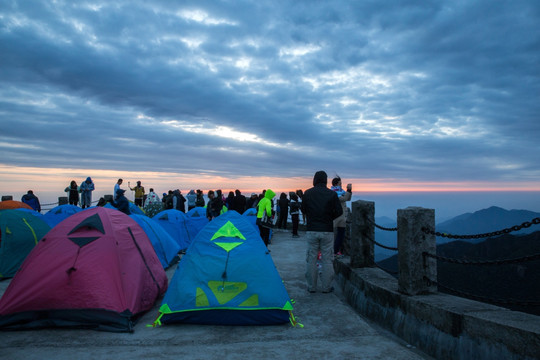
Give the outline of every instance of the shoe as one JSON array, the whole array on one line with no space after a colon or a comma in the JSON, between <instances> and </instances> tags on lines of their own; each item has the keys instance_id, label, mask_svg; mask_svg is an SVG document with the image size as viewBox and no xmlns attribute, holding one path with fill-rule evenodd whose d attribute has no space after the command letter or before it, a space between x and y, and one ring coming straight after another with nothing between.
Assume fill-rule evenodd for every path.
<instances>
[{"instance_id":1,"label":"shoe","mask_svg":"<svg viewBox=\"0 0 540 360\"><path fill-rule=\"evenodd\" d=\"M316 290L312 290L308 289L308 292L311 293L316 293Z\"/></svg>"},{"instance_id":2,"label":"shoe","mask_svg":"<svg viewBox=\"0 0 540 360\"><path fill-rule=\"evenodd\" d=\"M332 287L328 290L322 292L324 293L332 293L334 291L334 287Z\"/></svg>"}]
</instances>

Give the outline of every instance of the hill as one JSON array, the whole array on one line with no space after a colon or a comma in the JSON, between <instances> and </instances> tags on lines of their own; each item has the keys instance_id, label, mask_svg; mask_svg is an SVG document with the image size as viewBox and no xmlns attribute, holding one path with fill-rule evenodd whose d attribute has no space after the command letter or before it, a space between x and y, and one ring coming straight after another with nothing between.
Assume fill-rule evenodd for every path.
<instances>
[{"instance_id":1,"label":"hill","mask_svg":"<svg viewBox=\"0 0 540 360\"><path fill-rule=\"evenodd\" d=\"M526 210L508 210L495 206L494 206L471 213L463 214L449 220L436 225L436 231L443 233L447 233L456 235L467 234L481 234L500 230L524 223L540 216L540 213ZM534 226L513 233L514 235L531 233L539 230L538 226ZM453 240L438 237L437 242L442 243ZM468 240L474 242L479 242L476 240Z\"/></svg>"},{"instance_id":2,"label":"hill","mask_svg":"<svg viewBox=\"0 0 540 360\"><path fill-rule=\"evenodd\" d=\"M442 260L437 260L437 267L439 291L465 297L470 297L465 294L471 294L473 299L481 300L475 297L489 298L488 302L515 310L540 315L540 269L540 260L537 256L534 260L522 261L514 263L487 265L471 265L450 263ZM437 246L437 255L448 258L471 262L472 261L489 261L522 258L528 256L540 254L540 230L531 234L519 235L506 234L499 237L491 238L476 244L463 241L454 241ZM382 268L395 273L398 267L397 254L378 263ZM507 301L514 300L535 302L537 305L517 305L515 301Z\"/></svg>"}]
</instances>

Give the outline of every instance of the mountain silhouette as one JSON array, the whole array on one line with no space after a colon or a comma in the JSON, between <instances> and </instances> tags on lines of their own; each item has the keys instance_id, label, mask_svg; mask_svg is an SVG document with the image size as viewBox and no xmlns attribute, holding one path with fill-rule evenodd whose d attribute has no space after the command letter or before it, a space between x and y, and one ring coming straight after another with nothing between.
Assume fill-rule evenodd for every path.
<instances>
[{"instance_id":1,"label":"mountain silhouette","mask_svg":"<svg viewBox=\"0 0 540 360\"><path fill-rule=\"evenodd\" d=\"M477 243L473 243L459 240L437 245L437 255L466 262L493 261L499 261L499 263L488 265L456 264L437 259L437 281L441 292L481 301L519 311L540 315L540 230L530 234L519 235L507 234ZM394 256L378 262L379 266L393 274L398 271L398 256ZM513 263L501 263L499 260L522 259ZM534 255L538 255L529 259L523 259Z\"/></svg>"}]
</instances>

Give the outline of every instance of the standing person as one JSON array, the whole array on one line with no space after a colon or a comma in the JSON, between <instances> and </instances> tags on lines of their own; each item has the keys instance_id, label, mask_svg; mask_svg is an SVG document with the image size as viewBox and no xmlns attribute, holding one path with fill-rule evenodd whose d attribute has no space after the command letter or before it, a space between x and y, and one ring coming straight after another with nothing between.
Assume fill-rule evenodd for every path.
<instances>
[{"instance_id":1,"label":"standing person","mask_svg":"<svg viewBox=\"0 0 540 360\"><path fill-rule=\"evenodd\" d=\"M140 206L138 207L143 207L143 206L145 191L144 187L141 186L141 181L137 181L137 186L136 186L133 188L129 187L129 183L128 181L128 186L130 189L131 191L135 191L135 202L134 200L135 205Z\"/></svg>"},{"instance_id":2,"label":"standing person","mask_svg":"<svg viewBox=\"0 0 540 360\"><path fill-rule=\"evenodd\" d=\"M256 193L251 193L251 194L250 198L247 199L246 204L246 209L253 208L257 208L258 198Z\"/></svg>"},{"instance_id":3,"label":"standing person","mask_svg":"<svg viewBox=\"0 0 540 360\"><path fill-rule=\"evenodd\" d=\"M150 188L149 191L147 198L145 202L145 207L149 206L150 205L159 204L160 202L159 196L155 193L153 188Z\"/></svg>"},{"instance_id":4,"label":"standing person","mask_svg":"<svg viewBox=\"0 0 540 360\"><path fill-rule=\"evenodd\" d=\"M216 196L215 192L213 190L209 190L208 193L208 198L209 200L207 206L206 215L209 220L210 221L220 215L221 210L222 206L222 202L220 198Z\"/></svg>"},{"instance_id":5,"label":"standing person","mask_svg":"<svg viewBox=\"0 0 540 360\"><path fill-rule=\"evenodd\" d=\"M293 192L290 192L289 195L291 200L289 205L292 222L292 236L293 238L297 238L299 237L298 232L299 220L299 216L301 204L298 200L298 196Z\"/></svg>"},{"instance_id":6,"label":"standing person","mask_svg":"<svg viewBox=\"0 0 540 360\"><path fill-rule=\"evenodd\" d=\"M246 196L242 195L240 190L236 188L235 192L235 196L233 201L234 203L234 208L238 213L242 214L245 212L246 208Z\"/></svg>"},{"instance_id":7,"label":"standing person","mask_svg":"<svg viewBox=\"0 0 540 360\"><path fill-rule=\"evenodd\" d=\"M79 201L79 195L80 189L77 184L75 180L72 180L69 186L65 188L64 192L68 193L68 201L70 205L72 205L77 206Z\"/></svg>"},{"instance_id":8,"label":"standing person","mask_svg":"<svg viewBox=\"0 0 540 360\"><path fill-rule=\"evenodd\" d=\"M173 208L182 212L185 213L185 204L186 200L179 189L177 189L173 191L173 195L172 199L173 203Z\"/></svg>"},{"instance_id":9,"label":"standing person","mask_svg":"<svg viewBox=\"0 0 540 360\"><path fill-rule=\"evenodd\" d=\"M302 201L303 197L303 191L301 189L297 189L299 190L296 190L296 194L298 197L300 202ZM302 216L303 224L306 225L306 217L305 213L302 212Z\"/></svg>"},{"instance_id":10,"label":"standing person","mask_svg":"<svg viewBox=\"0 0 540 360\"><path fill-rule=\"evenodd\" d=\"M120 189L121 189L120 187L123 182L123 179L121 178L119 178L114 186L113 193L113 200L116 200L119 188Z\"/></svg>"},{"instance_id":11,"label":"standing person","mask_svg":"<svg viewBox=\"0 0 540 360\"><path fill-rule=\"evenodd\" d=\"M193 189L191 189L186 196L188 204L188 211L192 209L196 206L196 203L197 195Z\"/></svg>"},{"instance_id":12,"label":"standing person","mask_svg":"<svg viewBox=\"0 0 540 360\"><path fill-rule=\"evenodd\" d=\"M287 227L288 211L289 205L289 201L286 193L282 192L280 195L280 199L278 201L279 211L279 215L277 225L278 228L286 229Z\"/></svg>"},{"instance_id":13,"label":"standing person","mask_svg":"<svg viewBox=\"0 0 540 360\"><path fill-rule=\"evenodd\" d=\"M272 217L272 200L275 194L270 188L264 191L264 196L257 205L258 210L257 213L257 224L259 228L261 237L267 248L270 241L270 228L262 225L266 222L266 219Z\"/></svg>"},{"instance_id":14,"label":"standing person","mask_svg":"<svg viewBox=\"0 0 540 360\"><path fill-rule=\"evenodd\" d=\"M34 210L38 212L41 212L41 206L38 197L34 195L32 190L28 190L26 194L22 196L21 201L26 204L28 205Z\"/></svg>"},{"instance_id":15,"label":"standing person","mask_svg":"<svg viewBox=\"0 0 540 360\"><path fill-rule=\"evenodd\" d=\"M352 192L352 184L347 184L347 189L345 192L342 188L342 182L340 177L336 176L332 181L332 185L331 190L335 192L338 196L338 198L342 207L343 214L336 218L333 223L335 235L334 244L334 256L341 255L341 249L345 235L346 222L347 206L346 202L351 200Z\"/></svg>"},{"instance_id":16,"label":"standing person","mask_svg":"<svg viewBox=\"0 0 540 360\"><path fill-rule=\"evenodd\" d=\"M307 239L306 274L307 287L310 293L316 292L318 276L317 262L318 252L321 252L322 267L321 280L323 293L329 293L333 291L332 283L334 275L333 262L333 247L334 243L333 220L342 215L343 210L337 195L335 192L327 188L327 174L323 171L319 171L315 173L313 180L313 187L307 190L304 194L302 201L302 212L306 214L307 222L307 228L306 235Z\"/></svg>"},{"instance_id":17,"label":"standing person","mask_svg":"<svg viewBox=\"0 0 540 360\"><path fill-rule=\"evenodd\" d=\"M82 183L80 187L81 195L81 207L84 209L91 206L92 198L92 193L95 189L95 187L91 177L87 177L87 179Z\"/></svg>"},{"instance_id":18,"label":"standing person","mask_svg":"<svg viewBox=\"0 0 540 360\"><path fill-rule=\"evenodd\" d=\"M231 191L228 193L228 196L225 201L225 206L226 206L228 210L235 210L234 203L235 192Z\"/></svg>"},{"instance_id":19,"label":"standing person","mask_svg":"<svg viewBox=\"0 0 540 360\"><path fill-rule=\"evenodd\" d=\"M205 202L204 195L202 191L203 190L197 189L196 191L197 195L195 204L197 208L198 207L205 207Z\"/></svg>"}]
</instances>

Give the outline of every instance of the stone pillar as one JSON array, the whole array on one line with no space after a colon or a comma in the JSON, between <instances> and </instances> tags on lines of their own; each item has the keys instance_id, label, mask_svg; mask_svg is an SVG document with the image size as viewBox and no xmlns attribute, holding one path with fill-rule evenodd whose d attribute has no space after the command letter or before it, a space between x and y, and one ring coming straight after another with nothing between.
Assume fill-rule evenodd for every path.
<instances>
[{"instance_id":1,"label":"stone pillar","mask_svg":"<svg viewBox=\"0 0 540 360\"><path fill-rule=\"evenodd\" d=\"M68 204L68 197L58 197L58 205L64 205Z\"/></svg>"},{"instance_id":2,"label":"stone pillar","mask_svg":"<svg viewBox=\"0 0 540 360\"><path fill-rule=\"evenodd\" d=\"M1 201L4 201L13 200L13 196L9 195L6 195L1 197Z\"/></svg>"},{"instance_id":3,"label":"stone pillar","mask_svg":"<svg viewBox=\"0 0 540 360\"><path fill-rule=\"evenodd\" d=\"M352 268L363 267L369 267L374 266L374 244L373 242L375 234L374 220L375 206L374 202L358 200L353 202L352 203L352 216L350 250L350 265Z\"/></svg>"},{"instance_id":4,"label":"stone pillar","mask_svg":"<svg viewBox=\"0 0 540 360\"><path fill-rule=\"evenodd\" d=\"M399 275L398 288L399 292L409 295L414 295L438 292L435 285L429 286L424 277L437 282L437 273L436 262L434 258L423 256L423 252L434 254L436 253L436 239L435 235L427 234L420 230L424 227L431 229L435 229L435 211L432 209L427 209L419 207L407 207L409 208L397 210L398 244L398 255Z\"/></svg>"}]
</instances>

